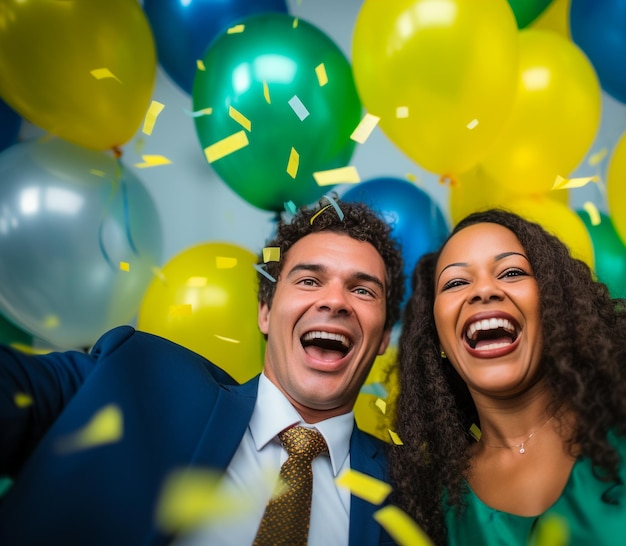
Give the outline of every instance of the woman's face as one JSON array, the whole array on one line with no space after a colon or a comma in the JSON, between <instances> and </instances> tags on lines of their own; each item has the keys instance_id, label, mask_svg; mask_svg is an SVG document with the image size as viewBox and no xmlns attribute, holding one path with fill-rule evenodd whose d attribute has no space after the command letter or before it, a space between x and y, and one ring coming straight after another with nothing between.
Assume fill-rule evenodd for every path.
<instances>
[{"instance_id":1,"label":"woman's face","mask_svg":"<svg viewBox=\"0 0 626 546\"><path fill-rule=\"evenodd\" d=\"M509 398L523 392L538 381L542 340L538 286L530 263L520 242L510 230L494 223L481 223L464 228L450 239L442 251L436 266L434 316L441 346L451 363L473 393L482 393L490 397Z\"/></svg>"}]
</instances>

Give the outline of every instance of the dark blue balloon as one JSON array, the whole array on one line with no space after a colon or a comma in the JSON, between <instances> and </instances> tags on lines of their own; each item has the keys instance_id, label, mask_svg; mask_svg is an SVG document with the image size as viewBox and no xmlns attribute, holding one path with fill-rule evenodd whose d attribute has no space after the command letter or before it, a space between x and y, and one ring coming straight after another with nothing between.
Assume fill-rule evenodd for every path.
<instances>
[{"instance_id":1,"label":"dark blue balloon","mask_svg":"<svg viewBox=\"0 0 626 546\"><path fill-rule=\"evenodd\" d=\"M410 182L394 178L376 178L359 184L351 188L342 196L342 201L363 202L379 212L392 227L392 235L401 244L404 261L404 272L406 277L404 305L410 296L411 280L413 270L419 258L426 253L437 249L449 234L449 227L440 208L428 194Z\"/></svg>"},{"instance_id":2,"label":"dark blue balloon","mask_svg":"<svg viewBox=\"0 0 626 546\"><path fill-rule=\"evenodd\" d=\"M5 149L14 144L17 140L22 121L22 118L5 103L0 99L0 151Z\"/></svg>"},{"instance_id":3,"label":"dark blue balloon","mask_svg":"<svg viewBox=\"0 0 626 546\"><path fill-rule=\"evenodd\" d=\"M570 11L570 29L573 42L579 46L589 59L598 76L602 89L621 102L626 103L626 0L571 0Z\"/></svg>"},{"instance_id":4,"label":"dark blue balloon","mask_svg":"<svg viewBox=\"0 0 626 546\"><path fill-rule=\"evenodd\" d=\"M143 7L153 31L160 65L175 83L191 96L194 78L197 68L197 60L202 58L205 51L213 39L241 19L253 15L269 12L278 12L287 13L287 6L285 0L144 0Z\"/></svg>"}]
</instances>

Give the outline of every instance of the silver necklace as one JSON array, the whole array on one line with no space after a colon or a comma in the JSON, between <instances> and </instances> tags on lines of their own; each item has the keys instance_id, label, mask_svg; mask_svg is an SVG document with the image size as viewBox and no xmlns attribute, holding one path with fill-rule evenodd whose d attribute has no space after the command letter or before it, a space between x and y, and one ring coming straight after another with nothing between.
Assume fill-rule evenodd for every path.
<instances>
[{"instance_id":1,"label":"silver necklace","mask_svg":"<svg viewBox=\"0 0 626 546\"><path fill-rule=\"evenodd\" d=\"M494 448L519 448L519 453L524 454L526 450L525 446L529 440L530 440L554 418L554 414L549 418L538 428L534 431L530 433L528 437L522 442L511 446L507 445L494 445L485 443L486 446Z\"/></svg>"}]
</instances>

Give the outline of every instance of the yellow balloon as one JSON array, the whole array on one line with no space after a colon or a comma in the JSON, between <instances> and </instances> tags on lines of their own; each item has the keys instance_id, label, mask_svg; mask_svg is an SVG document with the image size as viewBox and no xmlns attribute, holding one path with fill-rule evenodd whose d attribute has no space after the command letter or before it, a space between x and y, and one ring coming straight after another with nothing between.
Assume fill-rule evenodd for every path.
<instances>
[{"instance_id":1,"label":"yellow balloon","mask_svg":"<svg viewBox=\"0 0 626 546\"><path fill-rule=\"evenodd\" d=\"M567 246L574 257L584 261L592 270L594 266L594 258L593 243L584 223L578 215L565 205L545 196L534 196L521 198L511 202L507 208L525 218L541 225L545 229L557 237Z\"/></svg>"},{"instance_id":2,"label":"yellow balloon","mask_svg":"<svg viewBox=\"0 0 626 546\"><path fill-rule=\"evenodd\" d=\"M156 54L151 30L140 4L132 0L30 1L17 0L3 0L0 4L0 96L21 116L41 128L66 140L90 149L103 150L122 145L129 140L138 129L147 111L156 78Z\"/></svg>"},{"instance_id":3,"label":"yellow balloon","mask_svg":"<svg viewBox=\"0 0 626 546\"><path fill-rule=\"evenodd\" d=\"M184 346L204 356L226 371L239 382L247 381L262 370L265 341L258 327L257 318L257 274L253 266L257 261L256 256L247 250L229 243L206 243L191 247L178 254L166 264L148 287L141 304L138 319L138 329L158 335Z\"/></svg>"},{"instance_id":4,"label":"yellow balloon","mask_svg":"<svg viewBox=\"0 0 626 546\"><path fill-rule=\"evenodd\" d=\"M482 163L488 173L512 192L528 195L550 191L558 175L566 178L584 158L594 140L600 123L601 93L598 79L590 62L582 51L571 41L551 31L531 29L520 30L520 68L517 95L513 112L502 135Z\"/></svg>"},{"instance_id":5,"label":"yellow balloon","mask_svg":"<svg viewBox=\"0 0 626 546\"><path fill-rule=\"evenodd\" d=\"M570 0L552 0L545 10L531 23L530 28L549 30L556 32L567 39L571 39L571 35L569 25L569 20Z\"/></svg>"},{"instance_id":6,"label":"yellow balloon","mask_svg":"<svg viewBox=\"0 0 626 546\"><path fill-rule=\"evenodd\" d=\"M424 169L446 176L461 173L478 163L498 136L504 121L511 112L515 93L518 57L517 24L507 0L481 0L480 5L466 0L365 0L356 21L352 47L353 73L362 102L370 114L380 117L379 126L395 145Z\"/></svg>"},{"instance_id":7,"label":"yellow balloon","mask_svg":"<svg viewBox=\"0 0 626 546\"><path fill-rule=\"evenodd\" d=\"M624 132L612 152L607 172L607 197L609 213L616 230L622 240L626 243L626 132Z\"/></svg>"},{"instance_id":8,"label":"yellow balloon","mask_svg":"<svg viewBox=\"0 0 626 546\"><path fill-rule=\"evenodd\" d=\"M504 185L497 182L488 174L482 166L478 165L469 171L458 176L450 186L449 196L449 208L451 220L454 225L470 213L491 208L508 208L510 203L519 199L519 195L508 190ZM565 189L552 191L544 196L567 206L569 201L569 190Z\"/></svg>"}]
</instances>

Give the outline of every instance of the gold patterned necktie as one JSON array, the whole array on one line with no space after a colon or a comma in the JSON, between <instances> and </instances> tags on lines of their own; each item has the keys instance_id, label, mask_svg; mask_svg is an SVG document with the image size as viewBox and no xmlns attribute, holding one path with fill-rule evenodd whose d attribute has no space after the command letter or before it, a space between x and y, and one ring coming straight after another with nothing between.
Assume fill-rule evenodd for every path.
<instances>
[{"instance_id":1,"label":"gold patterned necktie","mask_svg":"<svg viewBox=\"0 0 626 546\"><path fill-rule=\"evenodd\" d=\"M278 545L307 546L313 483L312 460L328 449L322 435L316 430L297 426L287 429L278 435L289 456L280 469L278 485L267 505L253 546L274 546Z\"/></svg>"}]
</instances>

